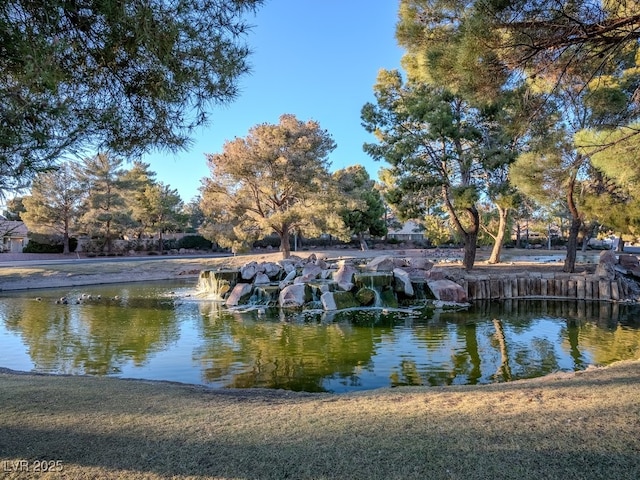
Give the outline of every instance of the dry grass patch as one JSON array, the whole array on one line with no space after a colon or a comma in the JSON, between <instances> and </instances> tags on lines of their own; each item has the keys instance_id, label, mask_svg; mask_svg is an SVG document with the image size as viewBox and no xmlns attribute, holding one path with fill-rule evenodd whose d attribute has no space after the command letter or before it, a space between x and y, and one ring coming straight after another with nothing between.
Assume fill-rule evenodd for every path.
<instances>
[{"instance_id":1,"label":"dry grass patch","mask_svg":"<svg viewBox=\"0 0 640 480\"><path fill-rule=\"evenodd\" d=\"M61 460L62 471L41 478L216 478L277 479L390 478L477 479L495 478L534 479L636 479L640 468L640 362L636 360L576 374L492 386L389 389L346 395L304 394L258 390L214 391L199 387L158 382L129 381L101 378L0 374L0 459L5 461ZM12 471L2 473L9 478L30 478L31 473Z\"/></svg>"}]
</instances>

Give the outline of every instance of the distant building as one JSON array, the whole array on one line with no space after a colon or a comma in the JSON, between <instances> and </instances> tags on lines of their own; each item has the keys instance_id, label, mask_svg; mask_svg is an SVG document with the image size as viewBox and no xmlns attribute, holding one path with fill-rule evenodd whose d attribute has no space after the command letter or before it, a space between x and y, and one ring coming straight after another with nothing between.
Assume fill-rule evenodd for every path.
<instances>
[{"instance_id":1,"label":"distant building","mask_svg":"<svg viewBox=\"0 0 640 480\"><path fill-rule=\"evenodd\" d=\"M27 228L23 222L6 220L2 217L0 220L0 234L2 237L2 241L0 244L0 252L21 253L29 241L28 238L28 232Z\"/></svg>"},{"instance_id":2,"label":"distant building","mask_svg":"<svg viewBox=\"0 0 640 480\"><path fill-rule=\"evenodd\" d=\"M425 239L423 227L412 221L406 221L400 229L392 229L390 228L387 234L387 238L391 239L392 238L401 241L410 241L423 240Z\"/></svg>"}]
</instances>

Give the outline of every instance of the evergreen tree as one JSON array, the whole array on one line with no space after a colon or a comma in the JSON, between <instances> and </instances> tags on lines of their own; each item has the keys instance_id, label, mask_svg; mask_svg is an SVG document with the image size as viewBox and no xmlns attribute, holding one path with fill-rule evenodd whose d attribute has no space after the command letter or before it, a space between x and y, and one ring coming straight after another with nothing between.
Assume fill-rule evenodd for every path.
<instances>
[{"instance_id":1,"label":"evergreen tree","mask_svg":"<svg viewBox=\"0 0 640 480\"><path fill-rule=\"evenodd\" d=\"M22 214L22 219L29 230L36 233L50 234L54 233L63 236L63 254L70 253L69 244L70 234L77 220L79 203L82 197L82 190L70 165L66 162L56 170L38 174L35 178L31 190L31 195L24 197L23 202L25 210Z\"/></svg>"},{"instance_id":2,"label":"evergreen tree","mask_svg":"<svg viewBox=\"0 0 640 480\"><path fill-rule=\"evenodd\" d=\"M79 167L77 175L85 194L81 207L81 215L79 222L89 235L103 239L106 252L111 254L113 239L119 237L132 222L123 193L123 184L121 180L123 159L105 153L101 153L93 157L86 157Z\"/></svg>"},{"instance_id":3,"label":"evergreen tree","mask_svg":"<svg viewBox=\"0 0 640 480\"><path fill-rule=\"evenodd\" d=\"M337 184L345 204L340 213L345 224L350 229L352 234L358 237L362 250L366 250L367 246L364 236L365 232L375 237L384 236L387 232L384 216L386 207L379 191L376 187L375 181L371 180L368 173L362 165L355 165L334 172L333 177ZM349 203L354 203L353 207L345 206Z\"/></svg>"},{"instance_id":4,"label":"evergreen tree","mask_svg":"<svg viewBox=\"0 0 640 480\"><path fill-rule=\"evenodd\" d=\"M237 95L237 79L249 70L246 61L249 51L243 41L248 29L244 15L261 4L263 0L179 0L70 1L66 0L31 1L27 0L4 0L0 5L0 195L8 190L26 187L36 173L47 169L65 153L81 153L88 148L135 156L154 148L177 150L187 147L192 130L208 121L207 109L211 104L226 103Z\"/></svg>"}]
</instances>

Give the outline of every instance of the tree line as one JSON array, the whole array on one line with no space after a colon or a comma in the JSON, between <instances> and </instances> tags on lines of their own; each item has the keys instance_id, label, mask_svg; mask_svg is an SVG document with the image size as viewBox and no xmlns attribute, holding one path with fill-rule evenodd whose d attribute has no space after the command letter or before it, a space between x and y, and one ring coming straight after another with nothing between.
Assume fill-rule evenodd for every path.
<instances>
[{"instance_id":1,"label":"tree line","mask_svg":"<svg viewBox=\"0 0 640 480\"><path fill-rule=\"evenodd\" d=\"M562 2L557 0L495 1L401 0L395 38L407 50L402 60L403 72L382 70L374 87L375 100L362 108L363 126L378 139L363 148L375 159L389 163L381 175L387 187L386 198L403 216L427 219L429 225L450 224L464 243L464 267L473 268L478 237L485 227L480 206L490 207L499 221L490 262L498 262L508 215L524 204L536 205L539 211L567 211L570 221L564 271L574 271L579 236L588 237L596 224L622 235L635 235L640 219L637 185L640 99L640 5L626 0Z\"/></svg>"},{"instance_id":2,"label":"tree line","mask_svg":"<svg viewBox=\"0 0 640 480\"><path fill-rule=\"evenodd\" d=\"M155 173L150 170L150 165L139 161L133 162L129 168L124 168L124 160L117 156L102 153L76 162L68 161L49 171L38 173L33 180L29 195L14 198L11 206L31 232L62 237L63 253L70 253L69 241L72 236L87 236L94 244L91 248L109 253L113 252L113 241L125 236L138 241L150 236L159 236L158 247L162 251L163 242L162 235L168 231L188 231L198 219L197 205L185 205L176 190L165 184L155 180Z\"/></svg>"},{"instance_id":3,"label":"tree line","mask_svg":"<svg viewBox=\"0 0 640 480\"><path fill-rule=\"evenodd\" d=\"M543 216L562 211L569 219L565 272L574 271L579 237L588 238L598 225L621 235L635 235L640 222L637 151L640 144L640 6L637 1L481 0L400 0L395 39L405 50L401 70L381 70L374 86L375 101L362 106L362 126L377 137L363 148L373 158L387 163L380 172L383 196L399 218L419 219L435 239L451 228L464 246L464 268L473 269L478 241L488 234L494 243L489 262L498 263L511 218L528 208ZM8 0L0 9L2 114L0 142L0 190L21 188L53 167L62 153L78 153L89 147L108 152L91 158L133 157L152 148L185 148L191 129L207 121L206 105L232 100L238 76L249 70L245 60L250 50L241 42L249 27L242 16L260 5L261 1L199 2L195 1L135 0L117 3L52 1L45 5L21 0ZM330 233L339 237L384 231L379 221L384 209L374 184L362 167L330 174L329 154L336 148L330 135L315 122L284 114L278 124L257 124L245 137L226 142L222 152L206 155L212 175L203 180L199 206L204 214L203 234L237 251L267 233L277 233L285 256L289 255L289 236L298 234ZM84 204L83 225L99 225L105 240L118 233L119 206L108 191L93 195L95 204ZM161 195L172 196L159 185L155 201L145 200L148 217L143 223L157 228L168 220L150 214ZM104 215L104 203L115 213Z\"/></svg>"}]
</instances>

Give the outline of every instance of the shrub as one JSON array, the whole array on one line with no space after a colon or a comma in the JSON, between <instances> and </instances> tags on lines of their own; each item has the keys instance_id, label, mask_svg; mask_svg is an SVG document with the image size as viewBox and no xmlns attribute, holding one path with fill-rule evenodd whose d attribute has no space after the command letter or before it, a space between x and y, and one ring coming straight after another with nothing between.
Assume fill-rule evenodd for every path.
<instances>
[{"instance_id":1,"label":"shrub","mask_svg":"<svg viewBox=\"0 0 640 480\"><path fill-rule=\"evenodd\" d=\"M182 238L176 242L175 246L172 246L172 248L181 249L181 248L188 249L205 250L209 250L213 248L213 243L200 235L187 235Z\"/></svg>"},{"instance_id":2,"label":"shrub","mask_svg":"<svg viewBox=\"0 0 640 480\"><path fill-rule=\"evenodd\" d=\"M63 253L63 240L61 236L54 235L30 234L29 237L29 242L23 249L23 253ZM69 248L70 252L74 252L76 250L78 242L76 238L72 237L69 240Z\"/></svg>"}]
</instances>

